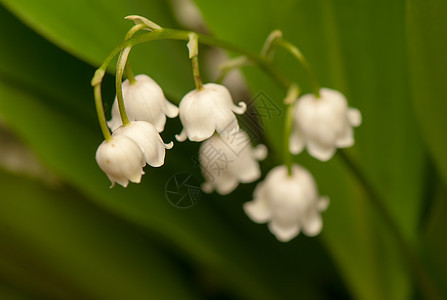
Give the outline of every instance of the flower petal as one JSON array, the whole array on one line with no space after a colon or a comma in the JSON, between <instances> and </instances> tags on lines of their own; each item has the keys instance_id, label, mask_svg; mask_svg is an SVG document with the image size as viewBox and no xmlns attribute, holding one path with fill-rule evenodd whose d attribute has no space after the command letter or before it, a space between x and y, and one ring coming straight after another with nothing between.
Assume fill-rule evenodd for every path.
<instances>
[{"instance_id":1,"label":"flower petal","mask_svg":"<svg viewBox=\"0 0 447 300\"><path fill-rule=\"evenodd\" d=\"M300 228L298 224L291 224L286 226L277 222L273 219L268 225L269 230L273 233L278 240L282 242L288 242L299 234Z\"/></svg>"},{"instance_id":2,"label":"flower petal","mask_svg":"<svg viewBox=\"0 0 447 300\"><path fill-rule=\"evenodd\" d=\"M237 179L232 176L227 173L229 172L222 172L220 175L215 178L214 185L215 187L217 192L222 195L227 195L233 191L235 190L238 185L238 183Z\"/></svg>"},{"instance_id":3,"label":"flower petal","mask_svg":"<svg viewBox=\"0 0 447 300\"><path fill-rule=\"evenodd\" d=\"M112 132L119 128L122 124L121 118L120 116L118 104L116 100L114 101L112 108L112 116L111 120L107 122L108 127L110 128Z\"/></svg>"},{"instance_id":4,"label":"flower petal","mask_svg":"<svg viewBox=\"0 0 447 300\"><path fill-rule=\"evenodd\" d=\"M186 133L185 129L183 129L180 134L176 134L175 136L177 140L177 141L182 142L186 141L187 137L188 137Z\"/></svg>"},{"instance_id":5,"label":"flower petal","mask_svg":"<svg viewBox=\"0 0 447 300\"><path fill-rule=\"evenodd\" d=\"M174 118L178 116L179 112L179 108L167 100L166 99L164 108L163 110L166 115L170 118Z\"/></svg>"},{"instance_id":6,"label":"flower petal","mask_svg":"<svg viewBox=\"0 0 447 300\"><path fill-rule=\"evenodd\" d=\"M359 127L362 122L362 116L359 110L355 108L349 108L348 111L348 119L351 125L355 127Z\"/></svg>"},{"instance_id":7,"label":"flower petal","mask_svg":"<svg viewBox=\"0 0 447 300\"><path fill-rule=\"evenodd\" d=\"M272 217L270 209L267 203L267 199L265 198L264 191L265 187L263 183L259 183L256 187L254 191L254 200L247 202L243 204L243 208L245 212L252 221L258 223L264 223L269 221Z\"/></svg>"},{"instance_id":8,"label":"flower petal","mask_svg":"<svg viewBox=\"0 0 447 300\"><path fill-rule=\"evenodd\" d=\"M235 113L240 115L245 113L247 108L247 104L246 103L241 101L242 102L239 102L237 106L235 104L232 108L232 111Z\"/></svg>"},{"instance_id":9,"label":"flower petal","mask_svg":"<svg viewBox=\"0 0 447 300\"><path fill-rule=\"evenodd\" d=\"M303 221L302 223L303 231L304 234L311 237L318 235L321 231L323 226L322 219L319 213L315 210L307 215Z\"/></svg>"},{"instance_id":10,"label":"flower petal","mask_svg":"<svg viewBox=\"0 0 447 300\"><path fill-rule=\"evenodd\" d=\"M336 147L341 148L346 148L350 147L354 145L354 141L353 130L351 126L347 126L343 135L336 140L335 145Z\"/></svg>"},{"instance_id":11,"label":"flower petal","mask_svg":"<svg viewBox=\"0 0 447 300\"><path fill-rule=\"evenodd\" d=\"M265 159L266 158L268 154L268 150L266 146L262 144L258 144L253 150L253 157L260 161Z\"/></svg>"},{"instance_id":12,"label":"flower petal","mask_svg":"<svg viewBox=\"0 0 447 300\"><path fill-rule=\"evenodd\" d=\"M308 141L307 147L310 155L322 161L327 161L332 158L335 152L335 146L329 146L325 147L318 144L314 142Z\"/></svg>"},{"instance_id":13,"label":"flower petal","mask_svg":"<svg viewBox=\"0 0 447 300\"><path fill-rule=\"evenodd\" d=\"M304 148L304 141L300 131L296 128L294 128L290 137L289 144L289 150L292 154L296 155L302 152Z\"/></svg>"},{"instance_id":14,"label":"flower petal","mask_svg":"<svg viewBox=\"0 0 447 300\"><path fill-rule=\"evenodd\" d=\"M329 197L325 196L323 196L319 198L318 206L317 204L318 211L324 211L328 208L330 201Z\"/></svg>"}]
</instances>

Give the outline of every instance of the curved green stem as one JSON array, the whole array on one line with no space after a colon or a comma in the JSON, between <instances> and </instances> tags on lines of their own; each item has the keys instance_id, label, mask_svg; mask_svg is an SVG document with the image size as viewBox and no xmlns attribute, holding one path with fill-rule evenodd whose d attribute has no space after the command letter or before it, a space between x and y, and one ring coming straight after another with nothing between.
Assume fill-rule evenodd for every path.
<instances>
[{"instance_id":1,"label":"curved green stem","mask_svg":"<svg viewBox=\"0 0 447 300\"><path fill-rule=\"evenodd\" d=\"M105 116L102 99L101 92L101 85L99 84L94 86L94 96L96 109L99 122L103 135L106 141L110 141L111 139L111 134L108 128Z\"/></svg>"},{"instance_id":2,"label":"curved green stem","mask_svg":"<svg viewBox=\"0 0 447 300\"><path fill-rule=\"evenodd\" d=\"M130 123L129 119L128 119L125 107L124 102L122 87L123 74L126 66L127 59L131 49L130 47L125 47L121 52L119 56L117 64L116 77L116 93L118 104L120 114L123 126L128 126Z\"/></svg>"},{"instance_id":3,"label":"curved green stem","mask_svg":"<svg viewBox=\"0 0 447 300\"><path fill-rule=\"evenodd\" d=\"M312 71L307 61L304 56L301 52L296 46L289 42L281 39L279 39L278 41L277 39L277 44L285 49L289 52L300 62L308 76L311 83L313 87L313 92L316 98L320 98L320 85L316 77Z\"/></svg>"},{"instance_id":4,"label":"curved green stem","mask_svg":"<svg viewBox=\"0 0 447 300\"><path fill-rule=\"evenodd\" d=\"M123 42L112 51L99 68L92 80L92 85L97 82L101 82L107 68L113 59L123 48L135 46L149 41L158 40L179 40L188 41L190 32L180 30L163 28L165 29L144 33L137 36L133 37L128 40ZM228 43L209 36L198 34L198 37L201 43L211 46L223 48L233 52L239 53L247 57L251 61L257 65L274 79L277 83L286 88L288 88L292 82L285 76L270 62L265 58L260 55L251 52Z\"/></svg>"},{"instance_id":5,"label":"curved green stem","mask_svg":"<svg viewBox=\"0 0 447 300\"><path fill-rule=\"evenodd\" d=\"M298 98L299 94L299 86L296 84L292 84L289 88L286 98L284 99L284 103L286 106L286 114L284 122L284 131L283 142L284 160L288 170L288 175L292 177L292 156L290 152L290 137L292 132L294 111L295 103Z\"/></svg>"},{"instance_id":6,"label":"curved green stem","mask_svg":"<svg viewBox=\"0 0 447 300\"><path fill-rule=\"evenodd\" d=\"M203 90L203 85L200 74L198 55L199 51L198 46L198 35L195 33L191 32L190 34L189 32L189 41L187 45L189 52L189 59L190 57L192 63L193 75L196 88L199 91Z\"/></svg>"},{"instance_id":7,"label":"curved green stem","mask_svg":"<svg viewBox=\"0 0 447 300\"><path fill-rule=\"evenodd\" d=\"M287 106L285 119L284 124L284 146L283 144L284 150L283 148L284 154L284 160L288 170L288 175L292 177L292 156L289 150L290 142L290 137L292 129L293 121L294 104L293 106L292 104Z\"/></svg>"},{"instance_id":8,"label":"curved green stem","mask_svg":"<svg viewBox=\"0 0 447 300\"><path fill-rule=\"evenodd\" d=\"M228 74L235 69L241 68L241 67L250 65L250 63L246 57L244 56L241 56L228 60L223 63L219 65L220 73L219 77L217 78L216 83L217 83L221 84Z\"/></svg>"}]
</instances>

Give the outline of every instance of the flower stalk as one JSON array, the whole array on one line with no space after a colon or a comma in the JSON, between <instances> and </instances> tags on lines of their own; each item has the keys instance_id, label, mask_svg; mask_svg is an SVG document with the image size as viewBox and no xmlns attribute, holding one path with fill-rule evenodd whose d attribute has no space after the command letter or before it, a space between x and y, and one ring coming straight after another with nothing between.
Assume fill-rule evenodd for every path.
<instances>
[{"instance_id":1,"label":"flower stalk","mask_svg":"<svg viewBox=\"0 0 447 300\"><path fill-rule=\"evenodd\" d=\"M127 60L131 49L131 47L128 47L124 49L120 53L117 64L116 77L116 94L118 102L119 110L123 126L128 126L130 123L125 109L123 93L122 86L123 75L126 65Z\"/></svg>"},{"instance_id":2,"label":"flower stalk","mask_svg":"<svg viewBox=\"0 0 447 300\"><path fill-rule=\"evenodd\" d=\"M311 82L313 88L313 92L316 98L320 98L320 85L316 77L312 71L307 61L302 53L296 46L289 42L279 37L276 41L277 45L281 46L283 48L293 55L303 67L308 76L308 77Z\"/></svg>"},{"instance_id":3,"label":"flower stalk","mask_svg":"<svg viewBox=\"0 0 447 300\"><path fill-rule=\"evenodd\" d=\"M292 156L289 150L290 137L293 125L294 105L299 95L300 90L298 84L292 84L289 88L286 98L284 99L284 103L286 106L286 114L284 122L283 151L284 158L284 162L287 168L289 178L292 174Z\"/></svg>"},{"instance_id":4,"label":"flower stalk","mask_svg":"<svg viewBox=\"0 0 447 300\"><path fill-rule=\"evenodd\" d=\"M99 122L104 138L107 142L111 140L111 134L108 128L105 116L104 110L101 93L101 86L100 84L96 84L95 86L94 84L94 96L96 109Z\"/></svg>"},{"instance_id":5,"label":"flower stalk","mask_svg":"<svg viewBox=\"0 0 447 300\"><path fill-rule=\"evenodd\" d=\"M198 55L199 50L198 49L198 35L195 33L190 32L189 37L189 41L187 45L189 52L189 58L191 59L193 72L194 80L196 88L199 91L203 90L203 84L201 79L199 66Z\"/></svg>"}]
</instances>

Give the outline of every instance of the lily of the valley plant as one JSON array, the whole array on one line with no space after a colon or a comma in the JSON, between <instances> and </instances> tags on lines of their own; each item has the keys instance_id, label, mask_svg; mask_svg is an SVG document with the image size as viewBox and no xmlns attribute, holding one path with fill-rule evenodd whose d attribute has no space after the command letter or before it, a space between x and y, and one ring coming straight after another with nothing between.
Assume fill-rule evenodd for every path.
<instances>
[{"instance_id":1,"label":"lily of the valley plant","mask_svg":"<svg viewBox=\"0 0 447 300\"><path fill-rule=\"evenodd\" d=\"M215 191L222 195L228 195L242 183L251 183L262 177L260 163L267 155L267 147L263 145L252 145L250 135L240 128L236 115L244 114L248 105L242 101L235 105L229 90L223 85L216 83L202 83L198 59L200 42L212 46L226 47L238 52L238 48L209 37L190 32L163 28L143 17L128 16L135 24L126 35L123 43L114 50L97 71L92 80L99 121L105 139L98 148L96 155L97 162L114 186L115 182L125 187L131 182L140 183L146 164L156 168L164 165L166 150L173 148L173 142L165 143L159 134L165 129L166 117L172 118L179 117L184 129L175 137L179 141L201 142L198 159L205 181L201 188L208 193ZM361 125L361 115L358 110L348 107L346 98L338 91L320 87L302 54L294 45L284 40L280 31L275 31L268 37L260 55L242 51L243 56L228 63L224 72L249 64L258 65L285 88L284 102L287 107L284 122L283 141L284 160L266 174L265 179L258 183L253 193L253 199L241 204L248 217L256 223L268 223L268 228L279 241L288 242L301 232L309 236L318 235L323 227L321 213L328 207L329 199L319 194L315 179L307 169L293 162L291 155L300 153L306 147L310 155L322 161L330 160L337 148L351 147L354 143L353 127ZM127 61L133 46L141 43L159 39L172 39L188 41L188 53L192 63L195 88L184 96L177 107L166 98L160 86L146 74L134 76ZM280 47L292 54L305 69L313 86L313 93L299 97L300 89L297 83L279 74L271 58ZM119 54L116 75L116 98L112 108L112 119L107 123L102 102L101 85L105 72L112 59ZM123 81L124 73L128 78Z\"/></svg>"}]
</instances>

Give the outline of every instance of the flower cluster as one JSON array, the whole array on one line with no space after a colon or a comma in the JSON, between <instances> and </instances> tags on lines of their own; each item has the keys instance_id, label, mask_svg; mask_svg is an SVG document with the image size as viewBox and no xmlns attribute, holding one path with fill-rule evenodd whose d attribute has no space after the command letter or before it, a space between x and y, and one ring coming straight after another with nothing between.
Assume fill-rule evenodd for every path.
<instances>
[{"instance_id":1,"label":"flower cluster","mask_svg":"<svg viewBox=\"0 0 447 300\"><path fill-rule=\"evenodd\" d=\"M106 125L100 92L100 84L106 69L99 69L92 81L95 91L95 99L105 140L97 149L96 158L98 164L112 182L127 187L129 181L139 183L144 172L143 168L147 164L153 167L161 167L165 160L165 150L173 148L173 142L166 144L160 136L164 129L167 117L173 118L178 116L184 128L176 137L178 142L186 141L201 142L197 161L200 166L205 181L202 185L202 190L209 193L215 191L224 196L234 191L240 183L252 183L261 177L260 161L267 157L267 148L263 145L253 146L249 135L240 128L236 116L245 113L247 106L244 102L234 103L229 91L224 85L213 83L202 84L198 64L198 34L188 32L189 41L187 45L192 63L196 88L185 95L181 100L178 107L168 101L159 85L147 75L133 76L129 69L130 78L122 82L122 78L131 46L122 50L117 67L117 96L112 108L112 118ZM314 85L314 92L300 97L298 84L291 84L285 102L287 109L285 120L284 139L285 164L274 167L254 189L253 200L243 204L243 209L250 219L257 223L268 223L269 230L280 241L287 242L302 232L308 236L319 235L323 225L321 214L329 204L329 197L321 197L314 179L310 172L300 165L292 163L291 154L298 154L306 148L310 155L322 161L330 160L338 148L345 148L354 145L353 128L361 124L361 114L357 109L348 107L347 100L340 92L326 88L320 88L302 55L296 47L282 39L280 31L273 31L260 54L265 58L271 58L275 47L284 47L304 65ZM160 26L142 17L129 16L136 24L125 37L129 38L139 29L162 30ZM247 64L247 57L233 60L226 66L227 70ZM165 37L169 35L169 30L163 28Z\"/></svg>"},{"instance_id":2,"label":"flower cluster","mask_svg":"<svg viewBox=\"0 0 447 300\"><path fill-rule=\"evenodd\" d=\"M165 144L162 139L159 133L163 131L166 119L166 115L170 117L174 117L178 115L178 108L172 104L167 100L158 84L146 75L137 75L134 83L127 80L123 83L123 94L126 111L130 121L127 125L122 125L117 100L116 98L112 109L112 118L108 125L114 134L109 141L104 141L97 150L96 157L97 162L100 167L106 174L114 187L115 181L126 188L129 181L139 183L144 172L143 167L147 164L153 167L159 167L164 164L165 154L165 150L173 148L173 143Z\"/></svg>"},{"instance_id":3,"label":"flower cluster","mask_svg":"<svg viewBox=\"0 0 447 300\"><path fill-rule=\"evenodd\" d=\"M100 167L110 179L113 187L116 182L126 187L129 181L139 183L144 172L142 168L147 164L153 167L159 167L164 164L165 150L173 148L173 143L165 144L159 134L164 128L167 116L171 118L178 116L185 127L177 137L178 141L184 141L188 138L192 141L200 142L209 138L213 141L219 140L219 137L212 135L216 132L223 138L239 132L239 127L235 114L241 114L245 112L247 106L242 102L235 106L227 88L222 85L210 83L204 85L202 89L196 89L186 94L180 103L180 109L168 101L159 85L147 75L137 75L134 82L125 80L122 85L124 103L129 122L126 126L122 124L119 110L118 99L115 99L112 110L112 119L107 123L113 134L111 140L103 142L97 150L96 159ZM247 181L247 176L240 180ZM260 173L255 179L260 177Z\"/></svg>"}]
</instances>

